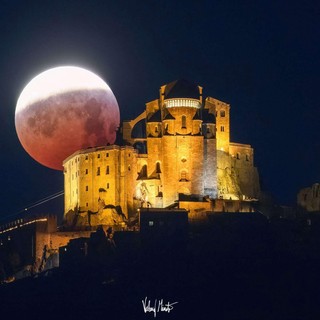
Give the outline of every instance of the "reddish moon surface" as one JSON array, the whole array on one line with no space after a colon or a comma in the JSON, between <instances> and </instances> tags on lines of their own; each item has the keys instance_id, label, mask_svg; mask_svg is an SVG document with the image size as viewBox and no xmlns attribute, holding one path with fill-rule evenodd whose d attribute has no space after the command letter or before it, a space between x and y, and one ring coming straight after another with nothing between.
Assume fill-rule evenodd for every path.
<instances>
[{"instance_id":1,"label":"reddish moon surface","mask_svg":"<svg viewBox=\"0 0 320 320\"><path fill-rule=\"evenodd\" d=\"M64 160L78 150L90 147L101 146L114 143L116 138L116 132L119 126L120 116L118 104L113 93L107 84L99 77L87 70L76 67L59 67L44 72L32 79L22 92L18 100L15 116L15 124L18 137L22 145L29 155L41 164L52 169L63 170L62 164Z\"/></svg>"}]
</instances>

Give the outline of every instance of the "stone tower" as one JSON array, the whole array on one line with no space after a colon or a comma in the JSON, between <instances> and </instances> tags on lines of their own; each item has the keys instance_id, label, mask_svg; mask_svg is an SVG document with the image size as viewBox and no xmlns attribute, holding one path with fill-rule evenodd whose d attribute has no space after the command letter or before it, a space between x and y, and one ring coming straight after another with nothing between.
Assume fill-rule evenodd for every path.
<instances>
[{"instance_id":1,"label":"stone tower","mask_svg":"<svg viewBox=\"0 0 320 320\"><path fill-rule=\"evenodd\" d=\"M63 162L64 172L64 188L65 210L64 214L65 222L68 226L82 226L80 227L103 225L111 225L126 218L135 210L133 202L137 170L136 165L137 152L131 147L127 146L122 147L114 146L109 146L93 148L78 151L69 157Z\"/></svg>"},{"instance_id":2,"label":"stone tower","mask_svg":"<svg viewBox=\"0 0 320 320\"><path fill-rule=\"evenodd\" d=\"M213 198L217 197L217 181L216 170L217 166L216 151L216 131L214 110L210 110L203 104L201 87L184 80L178 80L161 87L159 99L147 103L145 113L139 116L140 121L128 122L124 123L123 130L125 140L141 150L138 157L139 179L147 188L149 206L165 207L174 203L178 198L178 193L207 195ZM146 127L145 133L139 126Z\"/></svg>"}]
</instances>

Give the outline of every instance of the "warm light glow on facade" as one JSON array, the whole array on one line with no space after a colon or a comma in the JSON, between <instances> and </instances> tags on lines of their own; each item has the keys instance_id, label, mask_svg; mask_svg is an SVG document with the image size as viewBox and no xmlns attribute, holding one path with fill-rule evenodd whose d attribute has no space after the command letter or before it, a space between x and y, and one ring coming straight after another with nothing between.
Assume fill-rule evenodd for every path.
<instances>
[{"instance_id":1,"label":"warm light glow on facade","mask_svg":"<svg viewBox=\"0 0 320 320\"><path fill-rule=\"evenodd\" d=\"M198 99L167 99L164 101L164 105L166 108L179 107L189 107L198 109L202 106L201 105Z\"/></svg>"}]
</instances>

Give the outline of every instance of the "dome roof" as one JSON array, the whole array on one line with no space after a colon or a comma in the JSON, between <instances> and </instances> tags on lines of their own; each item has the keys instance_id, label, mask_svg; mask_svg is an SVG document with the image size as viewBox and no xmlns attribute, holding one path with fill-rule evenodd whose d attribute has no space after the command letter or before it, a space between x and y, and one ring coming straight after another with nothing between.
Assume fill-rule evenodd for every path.
<instances>
[{"instance_id":1,"label":"dome roof","mask_svg":"<svg viewBox=\"0 0 320 320\"><path fill-rule=\"evenodd\" d=\"M177 80L166 85L164 95L164 99L185 98L199 99L200 97L200 91L198 86L186 80L181 79L183 80Z\"/></svg>"}]
</instances>

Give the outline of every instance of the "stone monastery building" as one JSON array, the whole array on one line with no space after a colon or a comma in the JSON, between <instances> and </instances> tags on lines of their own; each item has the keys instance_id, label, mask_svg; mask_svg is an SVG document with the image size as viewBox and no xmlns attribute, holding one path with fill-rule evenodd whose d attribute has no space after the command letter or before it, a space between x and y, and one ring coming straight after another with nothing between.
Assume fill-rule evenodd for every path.
<instances>
[{"instance_id":1,"label":"stone monastery building","mask_svg":"<svg viewBox=\"0 0 320 320\"><path fill-rule=\"evenodd\" d=\"M90 226L116 223L120 217L127 218L133 217L140 207L167 208L177 204L181 208L185 207L192 208L191 213L202 211L217 211L217 203L232 200L241 204L258 198L260 190L258 172L254 164L254 152L250 145L230 142L230 105L211 97L203 98L201 87L184 80L178 80L160 87L159 98L147 103L144 111L135 119L123 122L121 129L123 144L119 145L102 146L79 151L71 155L64 161L65 197L65 221L68 226ZM245 207L238 205L239 211ZM185 203L194 203L191 207Z\"/></svg>"}]
</instances>

